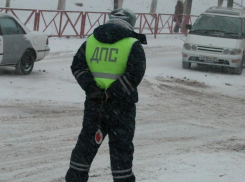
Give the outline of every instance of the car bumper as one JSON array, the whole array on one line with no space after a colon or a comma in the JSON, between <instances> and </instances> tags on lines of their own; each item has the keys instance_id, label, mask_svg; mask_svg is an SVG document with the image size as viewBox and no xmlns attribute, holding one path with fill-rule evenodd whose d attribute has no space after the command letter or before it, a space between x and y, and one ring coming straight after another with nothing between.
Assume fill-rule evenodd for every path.
<instances>
[{"instance_id":1,"label":"car bumper","mask_svg":"<svg viewBox=\"0 0 245 182\"><path fill-rule=\"evenodd\" d=\"M45 49L43 50L38 50L37 53L37 57L36 62L41 60L50 53L50 50L49 46L45 46Z\"/></svg>"},{"instance_id":2,"label":"car bumper","mask_svg":"<svg viewBox=\"0 0 245 182\"><path fill-rule=\"evenodd\" d=\"M45 47L45 52L44 53L45 55L43 56L47 56L50 52L50 47L48 46Z\"/></svg>"},{"instance_id":3,"label":"car bumper","mask_svg":"<svg viewBox=\"0 0 245 182\"><path fill-rule=\"evenodd\" d=\"M185 62L201 64L212 65L222 66L229 67L239 67L241 64L242 58L242 54L236 55L230 55L214 54L203 52L193 51L183 50L182 53L182 61ZM216 61L212 61L202 60L201 61L200 56L204 56L214 58L218 59Z\"/></svg>"}]
</instances>

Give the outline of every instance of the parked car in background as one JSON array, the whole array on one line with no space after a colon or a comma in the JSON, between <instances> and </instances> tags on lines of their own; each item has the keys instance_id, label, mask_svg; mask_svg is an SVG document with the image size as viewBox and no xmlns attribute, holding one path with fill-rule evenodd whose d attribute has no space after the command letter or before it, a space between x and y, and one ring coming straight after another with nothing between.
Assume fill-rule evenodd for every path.
<instances>
[{"instance_id":1,"label":"parked car in background","mask_svg":"<svg viewBox=\"0 0 245 182\"><path fill-rule=\"evenodd\" d=\"M39 32L31 31L22 23L15 17L8 14L0 14L0 67L5 66L16 66L16 74L27 75L31 73L34 65L34 62L42 60L49 53L50 49L48 45L49 41L48 42L48 37L46 34Z\"/></svg>"},{"instance_id":2,"label":"parked car in background","mask_svg":"<svg viewBox=\"0 0 245 182\"><path fill-rule=\"evenodd\" d=\"M193 25L194 26L189 25L185 26L190 30L188 34L183 47L182 56L182 67L186 69L190 68L192 63L211 65L221 66L221 67L229 70L229 72L239 75L241 75L245 62L245 11L242 9L229 8L217 7L211 7L199 16Z\"/></svg>"}]
</instances>

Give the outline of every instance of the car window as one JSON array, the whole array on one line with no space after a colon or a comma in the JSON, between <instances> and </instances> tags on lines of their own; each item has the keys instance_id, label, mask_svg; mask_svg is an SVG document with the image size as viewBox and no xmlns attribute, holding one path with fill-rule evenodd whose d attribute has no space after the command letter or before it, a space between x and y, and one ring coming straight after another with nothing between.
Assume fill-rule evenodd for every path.
<instances>
[{"instance_id":1,"label":"car window","mask_svg":"<svg viewBox=\"0 0 245 182\"><path fill-rule=\"evenodd\" d=\"M2 35L10 35L21 34L25 34L24 30L20 27L14 19L6 17L2 17L1 19L0 17L0 26L1 24Z\"/></svg>"},{"instance_id":2,"label":"car window","mask_svg":"<svg viewBox=\"0 0 245 182\"><path fill-rule=\"evenodd\" d=\"M240 18L232 17L221 16L213 15L201 15L196 21L193 26L192 29L192 31L199 30L216 30L225 31L231 33L241 33L242 28L241 25L241 20Z\"/></svg>"}]
</instances>

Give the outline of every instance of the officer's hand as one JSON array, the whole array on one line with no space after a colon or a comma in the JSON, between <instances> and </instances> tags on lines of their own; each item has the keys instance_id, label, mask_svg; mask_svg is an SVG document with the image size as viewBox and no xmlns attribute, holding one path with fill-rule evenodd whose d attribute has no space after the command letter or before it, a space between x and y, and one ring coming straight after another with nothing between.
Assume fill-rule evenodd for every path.
<instances>
[{"instance_id":1,"label":"officer's hand","mask_svg":"<svg viewBox=\"0 0 245 182\"><path fill-rule=\"evenodd\" d=\"M96 86L97 87L95 87L88 92L86 92L87 98L92 99L102 99L104 94L104 90Z\"/></svg>"}]
</instances>

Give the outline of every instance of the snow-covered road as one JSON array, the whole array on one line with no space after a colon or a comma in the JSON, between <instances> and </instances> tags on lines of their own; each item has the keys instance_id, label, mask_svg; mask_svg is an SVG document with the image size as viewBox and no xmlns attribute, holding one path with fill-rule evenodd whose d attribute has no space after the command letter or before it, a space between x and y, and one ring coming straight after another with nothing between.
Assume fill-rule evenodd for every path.
<instances>
[{"instance_id":1,"label":"snow-covered road","mask_svg":"<svg viewBox=\"0 0 245 182\"><path fill-rule=\"evenodd\" d=\"M245 176L245 118L244 114L245 108L245 72L240 76L223 73L218 69L207 69L201 70L194 65L192 70L184 70L181 66L181 49L184 37L180 36L162 36L156 40L149 38L149 45L145 47L147 58L147 70L146 75L139 88L140 96L140 101L137 105L137 124L134 142L135 146L134 165L133 169L138 181L146 182L244 182ZM74 146L82 125L84 93L77 84L70 71L70 66L74 53L84 40L76 39L57 39L53 38L50 42L52 51L50 55L41 62L36 63L32 74L28 76L15 76L12 69L0 68L0 139L0 182L63 182L65 173L69 166L70 153ZM93 163L90 173L90 182L107 182L112 181L109 157L108 140L106 139L102 145Z\"/></svg>"}]
</instances>

